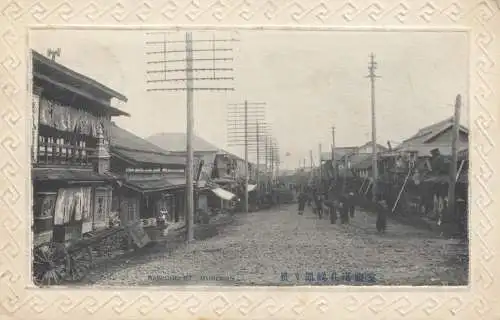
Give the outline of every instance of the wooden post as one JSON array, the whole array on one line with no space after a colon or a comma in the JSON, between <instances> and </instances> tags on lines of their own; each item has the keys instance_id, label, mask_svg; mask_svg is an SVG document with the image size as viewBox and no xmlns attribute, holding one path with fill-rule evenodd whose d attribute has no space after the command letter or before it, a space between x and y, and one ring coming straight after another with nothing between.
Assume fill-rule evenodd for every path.
<instances>
[{"instance_id":1,"label":"wooden post","mask_svg":"<svg viewBox=\"0 0 500 320\"><path fill-rule=\"evenodd\" d=\"M373 181L372 190L372 196L373 202L377 202L377 197L378 167L377 153L376 130L376 120L375 97L375 80L377 77L375 74L376 65L373 52L370 56L370 64L369 69L370 73L369 75L371 87L371 111L372 133L372 177Z\"/></svg>"},{"instance_id":2,"label":"wooden post","mask_svg":"<svg viewBox=\"0 0 500 320\"><path fill-rule=\"evenodd\" d=\"M191 32L186 32L186 88L187 110L187 163L185 168L186 176L186 190L187 192L186 197L187 207L186 228L187 226L186 241L188 242L194 240L194 201L193 178L193 148L192 148L194 120L193 113L193 63L192 40L192 36Z\"/></svg>"},{"instance_id":3,"label":"wooden post","mask_svg":"<svg viewBox=\"0 0 500 320\"><path fill-rule=\"evenodd\" d=\"M248 213L248 182L249 178L248 165L249 167L248 158L248 103L245 99L244 106L244 118L245 132L244 130L245 138L245 152L244 150L245 156L245 185L244 190L245 188L245 193L244 197L245 197L244 207L245 213Z\"/></svg>"},{"instance_id":4,"label":"wooden post","mask_svg":"<svg viewBox=\"0 0 500 320\"><path fill-rule=\"evenodd\" d=\"M314 174L313 159L313 153L311 149L310 152L310 160L311 180L313 184L314 182L314 178L315 178Z\"/></svg>"},{"instance_id":5,"label":"wooden post","mask_svg":"<svg viewBox=\"0 0 500 320\"><path fill-rule=\"evenodd\" d=\"M257 169L256 170L256 187L257 199L260 192L260 145L260 139L259 124L257 120L256 123L256 140L257 158L256 165Z\"/></svg>"},{"instance_id":6,"label":"wooden post","mask_svg":"<svg viewBox=\"0 0 500 320\"><path fill-rule=\"evenodd\" d=\"M320 143L319 146L319 182L320 186L321 186L323 178L322 163L322 159L321 155L322 151L322 147Z\"/></svg>"},{"instance_id":7,"label":"wooden post","mask_svg":"<svg viewBox=\"0 0 500 320\"><path fill-rule=\"evenodd\" d=\"M333 125L332 130L332 143L331 158L333 170L333 175L335 179L337 178L336 173L336 167L335 150L335 128Z\"/></svg>"},{"instance_id":8,"label":"wooden post","mask_svg":"<svg viewBox=\"0 0 500 320\"><path fill-rule=\"evenodd\" d=\"M454 115L453 123L452 142L452 160L450 168L449 186L448 193L448 214L450 218L454 216L455 210L455 193L457 178L456 180L457 174L458 150L459 137L460 123L461 95L460 94L456 96Z\"/></svg>"},{"instance_id":9,"label":"wooden post","mask_svg":"<svg viewBox=\"0 0 500 320\"><path fill-rule=\"evenodd\" d=\"M346 183L348 167L348 156L347 152L344 156L344 173L342 189L342 193L345 193L346 189Z\"/></svg>"}]
</instances>

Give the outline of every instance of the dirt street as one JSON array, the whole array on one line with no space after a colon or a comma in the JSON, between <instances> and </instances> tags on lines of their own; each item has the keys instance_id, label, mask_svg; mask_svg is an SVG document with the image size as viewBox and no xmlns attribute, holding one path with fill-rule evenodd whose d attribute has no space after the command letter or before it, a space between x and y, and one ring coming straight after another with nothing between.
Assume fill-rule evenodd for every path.
<instances>
[{"instance_id":1,"label":"dirt street","mask_svg":"<svg viewBox=\"0 0 500 320\"><path fill-rule=\"evenodd\" d=\"M466 265L457 263L459 255L465 254L465 248L454 240L444 239L428 231L389 222L386 234L377 234L375 227L375 216L358 210L349 224L341 225L339 220L335 226L325 216L321 221L308 208L302 217L298 215L296 204L270 210L236 215L233 222L210 238L174 248L168 245L158 248L149 253L93 270L87 278L87 284L104 285L209 285L213 284L224 285L323 285L339 284L362 285L428 285L435 284L462 285L467 283Z\"/></svg>"}]
</instances>

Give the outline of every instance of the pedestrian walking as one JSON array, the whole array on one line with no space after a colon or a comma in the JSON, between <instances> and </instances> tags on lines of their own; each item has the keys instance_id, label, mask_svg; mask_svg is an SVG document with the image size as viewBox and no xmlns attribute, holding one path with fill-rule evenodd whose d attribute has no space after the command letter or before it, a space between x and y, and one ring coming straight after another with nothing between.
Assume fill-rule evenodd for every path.
<instances>
[{"instance_id":1,"label":"pedestrian walking","mask_svg":"<svg viewBox=\"0 0 500 320\"><path fill-rule=\"evenodd\" d=\"M333 200L330 206L329 207L329 216L331 224L336 224L337 216L337 210L338 204L337 200Z\"/></svg>"},{"instance_id":2,"label":"pedestrian walking","mask_svg":"<svg viewBox=\"0 0 500 320\"><path fill-rule=\"evenodd\" d=\"M303 215L303 213L307 199L307 195L303 192L302 191L299 195L298 202L299 203L298 208L298 213L299 215Z\"/></svg>"},{"instance_id":3,"label":"pedestrian walking","mask_svg":"<svg viewBox=\"0 0 500 320\"><path fill-rule=\"evenodd\" d=\"M354 218L355 211L354 194L353 192L350 192L348 197L348 201L349 211L350 218Z\"/></svg>"},{"instance_id":4,"label":"pedestrian walking","mask_svg":"<svg viewBox=\"0 0 500 320\"><path fill-rule=\"evenodd\" d=\"M320 193L319 192L316 196L315 203L316 201L316 208L318 215L319 219L322 219L323 209L323 195Z\"/></svg>"},{"instance_id":5,"label":"pedestrian walking","mask_svg":"<svg viewBox=\"0 0 500 320\"><path fill-rule=\"evenodd\" d=\"M340 199L340 214L341 224L344 224L349 223L349 211L348 200L346 196L344 194Z\"/></svg>"},{"instance_id":6,"label":"pedestrian walking","mask_svg":"<svg viewBox=\"0 0 500 320\"><path fill-rule=\"evenodd\" d=\"M385 233L387 224L386 210L381 205L377 203L376 207L377 209L377 214L376 227L377 231L381 233Z\"/></svg>"}]
</instances>

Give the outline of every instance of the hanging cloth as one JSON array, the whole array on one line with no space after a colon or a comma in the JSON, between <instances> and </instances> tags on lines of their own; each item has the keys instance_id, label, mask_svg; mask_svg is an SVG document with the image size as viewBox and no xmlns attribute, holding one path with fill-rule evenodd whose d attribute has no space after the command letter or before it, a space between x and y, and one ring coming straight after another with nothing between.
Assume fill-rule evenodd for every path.
<instances>
[{"instance_id":1,"label":"hanging cloth","mask_svg":"<svg viewBox=\"0 0 500 320\"><path fill-rule=\"evenodd\" d=\"M91 207L92 201L91 197L92 193L92 189L89 187L85 188L83 188L83 219L86 220L90 219L91 217Z\"/></svg>"},{"instance_id":2,"label":"hanging cloth","mask_svg":"<svg viewBox=\"0 0 500 320\"><path fill-rule=\"evenodd\" d=\"M66 224L70 222L73 211L75 208L75 194L74 190L70 189L59 189L56 202L54 217L54 225L61 225Z\"/></svg>"},{"instance_id":3,"label":"hanging cloth","mask_svg":"<svg viewBox=\"0 0 500 320\"><path fill-rule=\"evenodd\" d=\"M40 124L53 127L53 111L54 113L53 107L51 101L48 100L42 97L40 100Z\"/></svg>"}]
</instances>

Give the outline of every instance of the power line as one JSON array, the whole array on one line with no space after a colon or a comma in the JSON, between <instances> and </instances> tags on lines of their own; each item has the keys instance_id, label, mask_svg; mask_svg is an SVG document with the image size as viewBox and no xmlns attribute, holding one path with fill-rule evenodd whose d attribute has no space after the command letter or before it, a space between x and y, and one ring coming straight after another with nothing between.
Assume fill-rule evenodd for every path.
<instances>
[{"instance_id":1,"label":"power line","mask_svg":"<svg viewBox=\"0 0 500 320\"><path fill-rule=\"evenodd\" d=\"M151 38L146 41L146 56L152 60L146 61L146 67L154 66L154 69L146 70L148 88L147 91L186 91L187 111L187 144L186 181L186 196L187 212L186 221L187 225L186 236L186 242L194 239L194 210L193 165L193 133L194 129L193 96L195 91L222 91L235 90L226 83L218 87L203 85L203 83L226 82L235 78L226 74L234 70L227 66L219 66L217 63L234 61L232 57L219 57L220 52L232 52L231 48L216 47L216 43L225 43L232 42L236 39L215 39L215 35L209 40L203 39L193 40L192 32L185 32L185 40L170 40L167 32L150 32L146 35ZM212 43L211 48L192 48L199 43ZM211 56L201 56L193 57L193 52L202 53L211 53ZM175 44L184 44L184 49L174 48ZM181 58L177 55L171 56L176 53L185 55ZM184 73L183 77L175 74L180 72ZM186 86L179 86L178 82L183 82ZM207 71L211 72L210 76L206 75ZM155 84L163 84L160 86L152 86ZM200 72L205 74L199 76ZM169 85L175 83L174 87Z\"/></svg>"},{"instance_id":2,"label":"power line","mask_svg":"<svg viewBox=\"0 0 500 320\"><path fill-rule=\"evenodd\" d=\"M232 142L228 145L235 146L244 146L245 150L245 161L246 165L245 172L245 212L248 212L248 182L249 178L248 173L248 148L250 144L258 143L258 137L259 133L256 129L255 136L255 140L251 139L253 133L250 129L250 124L255 124L257 129L259 121L263 121L265 117L265 108L259 107L257 106L263 106L267 104L263 102L249 102L245 100L243 103L238 103L228 104L228 115L227 119L228 123L228 139Z\"/></svg>"}]
</instances>

